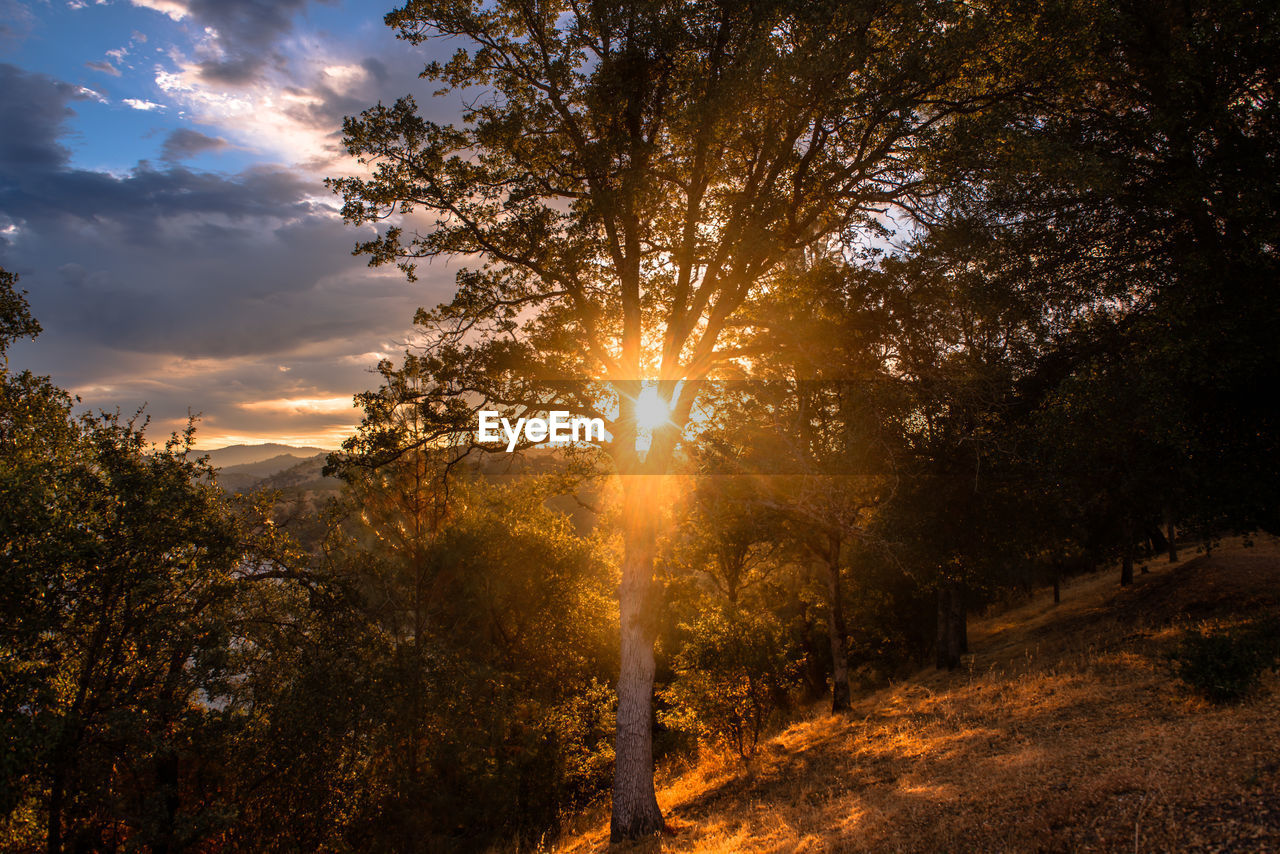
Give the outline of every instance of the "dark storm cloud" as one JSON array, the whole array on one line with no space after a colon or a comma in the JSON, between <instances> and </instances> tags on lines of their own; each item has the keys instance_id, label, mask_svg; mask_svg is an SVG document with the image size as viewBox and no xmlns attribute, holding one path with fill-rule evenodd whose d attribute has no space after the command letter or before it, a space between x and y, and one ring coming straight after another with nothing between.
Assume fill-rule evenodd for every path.
<instances>
[{"instance_id":1,"label":"dark storm cloud","mask_svg":"<svg viewBox=\"0 0 1280 854\"><path fill-rule=\"evenodd\" d=\"M349 395L374 383L365 371L376 359L360 357L402 337L417 306L445 297L454 270L437 266L434 289L408 285L399 274L372 273L349 251L360 235L340 222L319 179L279 167L261 166L230 176L200 172L170 164L161 169L143 162L125 175L77 169L62 141L75 104L85 97L78 86L0 65L0 231L0 265L19 273L46 334L19 354L23 363L80 392L87 404L129 410L145 401L166 431L189 407L206 412L208 428L228 433L277 430L281 436L333 420L335 416L243 408L245 402ZM209 146L214 138L192 131L165 140L173 154Z\"/></svg>"},{"instance_id":2,"label":"dark storm cloud","mask_svg":"<svg viewBox=\"0 0 1280 854\"><path fill-rule=\"evenodd\" d=\"M11 162L0 161L0 212L46 234L56 229L94 228L99 236L126 241L147 249L165 245L193 226L184 216L209 218L204 227L206 235L248 236L262 228L261 218L296 218L318 213L317 206L304 198L304 194L323 190L297 174L270 167L257 167L232 178L175 167L158 170L143 163L122 178L108 173L74 169L10 173Z\"/></svg>"},{"instance_id":3,"label":"dark storm cloud","mask_svg":"<svg viewBox=\"0 0 1280 854\"><path fill-rule=\"evenodd\" d=\"M361 65L371 76L375 82L381 85L386 83L389 77L389 72L385 64L376 58L369 57L362 60Z\"/></svg>"},{"instance_id":4,"label":"dark storm cloud","mask_svg":"<svg viewBox=\"0 0 1280 854\"><path fill-rule=\"evenodd\" d=\"M224 138L210 136L188 128L181 128L173 130L164 141L161 151L161 159L171 164L203 153L227 148L229 144Z\"/></svg>"},{"instance_id":5,"label":"dark storm cloud","mask_svg":"<svg viewBox=\"0 0 1280 854\"><path fill-rule=\"evenodd\" d=\"M186 0L179 4L198 26L216 31L220 56L206 59L199 63L200 76L208 82L232 86L245 85L255 80L263 69L283 61L276 49L277 42L292 31L296 15L313 0Z\"/></svg>"},{"instance_id":6,"label":"dark storm cloud","mask_svg":"<svg viewBox=\"0 0 1280 854\"><path fill-rule=\"evenodd\" d=\"M306 344L406 326L415 305L410 291L398 277L370 276L349 251L356 236L328 209L299 198L304 191L324 192L288 173L253 170L231 179L179 169L140 169L125 177L75 170L23 178L18 191L0 190L0 215L17 226L18 238L0 253L0 263L18 262L28 272L23 283L33 290L33 307L80 339L152 353L182 353L196 358L284 352ZM401 303L388 312L386 299Z\"/></svg>"},{"instance_id":7,"label":"dark storm cloud","mask_svg":"<svg viewBox=\"0 0 1280 854\"><path fill-rule=\"evenodd\" d=\"M71 102L89 97L81 88L40 74L29 74L9 64L0 63L0 126L5 130L0 136L0 175L18 175L29 170L42 171L60 168L69 158L69 151L58 142L65 124L74 114L70 106Z\"/></svg>"},{"instance_id":8,"label":"dark storm cloud","mask_svg":"<svg viewBox=\"0 0 1280 854\"><path fill-rule=\"evenodd\" d=\"M140 351L184 347L208 356L296 345L299 336L333 334L339 324L300 317L279 325L271 321L276 313L298 312L299 306L273 311L269 301L313 288L320 279L340 268L353 237L327 208L308 198L325 193L317 181L279 168L257 166L231 178L174 166L160 170L143 163L124 176L74 168L59 140L79 93L76 87L10 67L0 67L0 117L7 129L0 141L0 216L18 235L3 252L37 268L31 277L41 285L42 302L83 328L76 331L92 340L127 341ZM200 326L209 321L225 326L219 333L191 336L174 321L198 305ZM190 130L165 141L170 148L216 144L211 138ZM245 321L234 322L236 312L245 312ZM337 316L350 317L360 312L342 311Z\"/></svg>"}]
</instances>

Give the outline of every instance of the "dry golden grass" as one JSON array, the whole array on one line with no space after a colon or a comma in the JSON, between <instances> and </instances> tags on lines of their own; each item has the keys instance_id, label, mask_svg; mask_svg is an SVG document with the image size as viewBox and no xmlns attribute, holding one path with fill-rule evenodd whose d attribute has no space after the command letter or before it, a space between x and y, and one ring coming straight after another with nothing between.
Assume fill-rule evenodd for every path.
<instances>
[{"instance_id":1,"label":"dry golden grass","mask_svg":"<svg viewBox=\"0 0 1280 854\"><path fill-rule=\"evenodd\" d=\"M967 667L952 673L922 670L914 678L862 698L849 716L816 715L773 737L749 766L726 758L710 759L662 784L658 796L671 827L661 839L613 850L642 852L1280 851L1280 679L1268 677L1259 696L1240 705L1217 708L1192 697L1171 677L1163 655L1186 633L1205 623L1228 623L1259 610L1280 610L1280 546L1268 537L1251 549L1237 542L1173 565L1156 561L1131 589L1117 587L1118 571L1105 571L1070 584L1056 608L1047 590L1026 604L972 625ZM586 829L561 841L556 850L568 854L607 851L607 822L597 815Z\"/></svg>"}]
</instances>

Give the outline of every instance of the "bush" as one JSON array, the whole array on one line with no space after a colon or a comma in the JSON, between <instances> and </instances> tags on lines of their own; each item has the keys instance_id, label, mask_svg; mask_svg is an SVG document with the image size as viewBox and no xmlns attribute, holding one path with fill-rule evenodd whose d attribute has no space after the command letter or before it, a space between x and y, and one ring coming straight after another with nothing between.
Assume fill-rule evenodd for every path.
<instances>
[{"instance_id":1,"label":"bush","mask_svg":"<svg viewBox=\"0 0 1280 854\"><path fill-rule=\"evenodd\" d=\"M1263 673L1275 667L1280 656L1280 620L1272 618L1216 632L1202 631L1184 640L1170 656L1178 677L1194 691L1214 703L1227 703L1243 700L1258 688Z\"/></svg>"},{"instance_id":2,"label":"bush","mask_svg":"<svg viewBox=\"0 0 1280 854\"><path fill-rule=\"evenodd\" d=\"M760 739L789 691L795 687L801 662L794 659L786 645L782 628L771 614L746 614L727 609L702 614L693 624L681 626L687 633L687 642L675 660L676 680L661 692L660 697L670 708L659 716L661 724L694 734L737 752L744 759L753 755Z\"/></svg>"}]
</instances>

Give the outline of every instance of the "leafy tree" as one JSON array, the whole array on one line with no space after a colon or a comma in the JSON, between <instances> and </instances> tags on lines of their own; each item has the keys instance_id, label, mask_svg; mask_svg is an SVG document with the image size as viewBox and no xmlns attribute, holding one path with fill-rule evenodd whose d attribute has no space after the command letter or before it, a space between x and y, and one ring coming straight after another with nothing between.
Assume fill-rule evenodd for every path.
<instances>
[{"instance_id":1,"label":"leafy tree","mask_svg":"<svg viewBox=\"0 0 1280 854\"><path fill-rule=\"evenodd\" d=\"M753 756L762 734L795 681L798 664L788 646L784 628L770 611L720 605L703 609L692 623L680 626L685 639L674 664L678 678L661 693L673 709L664 716L668 723L695 732L738 753L743 759Z\"/></svg>"},{"instance_id":2,"label":"leafy tree","mask_svg":"<svg viewBox=\"0 0 1280 854\"><path fill-rule=\"evenodd\" d=\"M549 507L568 478L556 474L490 477L461 449L441 444L414 448L412 440L434 424L410 399L421 379L414 358L398 368L383 364L384 387L364 395L365 423L330 466L346 480L343 498L331 508L330 529L309 576L311 596L261 610L263 626L234 708L252 724L243 746L245 819L233 835L237 846L304 850L347 847L363 850L489 850L496 845L529 846L556 832L563 810L584 803L602 790L612 757L607 735L614 716L605 680L617 664L608 639L614 629L609 592L614 580L601 556L606 544L577 533L567 515Z\"/></svg>"},{"instance_id":3,"label":"leafy tree","mask_svg":"<svg viewBox=\"0 0 1280 854\"><path fill-rule=\"evenodd\" d=\"M41 329L38 323L30 314L24 293L16 289L18 276L0 267L0 355L4 355L12 342L24 337L33 337L39 334Z\"/></svg>"},{"instance_id":4,"label":"leafy tree","mask_svg":"<svg viewBox=\"0 0 1280 854\"><path fill-rule=\"evenodd\" d=\"M672 664L675 679L660 692L669 709L660 716L667 725L735 750L742 758L749 758L775 711L788 702L801 659L778 612L780 593L790 582L780 517L766 504L756 477L707 473L696 475L677 515L674 534L663 555L667 589L665 614L672 625L662 641L675 651ZM718 465L704 456L703 465Z\"/></svg>"},{"instance_id":5,"label":"leafy tree","mask_svg":"<svg viewBox=\"0 0 1280 854\"><path fill-rule=\"evenodd\" d=\"M1173 515L1204 526L1273 524L1277 456L1274 401L1255 390L1275 383L1276 342L1266 319L1275 315L1277 213L1275 152L1280 144L1280 117L1275 106L1277 14L1274 4L1252 2L1163 4L1144 0L1125 0L1102 9L1092 4L1063 4L1056 13L1063 26L1061 74L1042 97L1000 117L991 112L979 133L996 137L1001 144L982 146L958 135L954 155L964 199L985 217L1017 224L1029 278L1092 294L1091 313L1063 335L1040 383L1045 394L1070 374L1072 380L1052 399L1043 425L1069 426L1062 419L1073 412L1101 430L1058 452L1073 457L1072 473L1107 470L1110 486L1099 514L1112 530L1102 536L1132 560L1132 542ZM1064 491L1094 488L1065 478ZM1045 436L1067 440L1070 433L1050 429ZM1094 466L1080 463L1099 450Z\"/></svg>"},{"instance_id":6,"label":"leafy tree","mask_svg":"<svg viewBox=\"0 0 1280 854\"><path fill-rule=\"evenodd\" d=\"M481 266L461 271L454 300L417 318L434 336L426 361L442 430L469 430L459 395L521 415L559 407L609 420L609 453L624 482L620 676L612 832L614 839L652 834L662 823L652 784L653 562L657 534L643 475L666 472L695 401L676 392L680 381L698 381L741 354L731 333L739 310L750 297L774 286L783 260L804 247L824 244L871 222L879 205L918 202L931 191L912 161L917 146L951 116L989 104L1003 56L977 49L989 21L975 6L958 3L616 3L592 5L413 0L386 18L400 36L416 43L442 37L463 45L449 62L428 65L423 75L450 90L486 91L465 110L461 125L442 126L420 118L412 98L376 107L345 123L347 149L373 167L372 177L334 180L347 220L360 225L392 216L426 217L423 231L397 223L360 247L376 263L400 263L412 277L414 261L442 256L480 258ZM637 445L636 402L644 380L656 380L673 413L644 452Z\"/></svg>"},{"instance_id":7,"label":"leafy tree","mask_svg":"<svg viewBox=\"0 0 1280 854\"><path fill-rule=\"evenodd\" d=\"M256 580L274 573L285 550L264 525L260 508L233 508L210 481L208 465L189 458L193 430L152 450L139 427L110 415L73 417L71 398L43 377L7 372L0 372L0 670L0 726L13 750L6 754L0 791L10 841L29 846L42 834L47 851L86 850L125 843L162 851L186 847L212 835L229 816L228 805L196 783L209 772L222 742L224 712L217 699L235 678L228 668L236 611ZM5 337L37 329L10 288L11 279L4 281Z\"/></svg>"},{"instance_id":8,"label":"leafy tree","mask_svg":"<svg viewBox=\"0 0 1280 854\"><path fill-rule=\"evenodd\" d=\"M886 370L885 294L874 289L875 281L855 274L855 265L840 255L811 255L792 262L783 287L750 305L753 328L752 346L758 349L740 405L728 414L739 422L750 463L761 475L762 502L779 518L786 538L797 546L803 562L817 565L823 580L830 652L833 711L845 711L851 706L846 612L848 562L854 546L872 544L875 518L896 489L895 452L889 427L897 396ZM855 263L867 263L868 257L855 257Z\"/></svg>"},{"instance_id":9,"label":"leafy tree","mask_svg":"<svg viewBox=\"0 0 1280 854\"><path fill-rule=\"evenodd\" d=\"M358 737L377 758L360 787L368 796L346 830L349 840L369 848L483 850L500 841L531 843L557 828L561 808L584 800L599 790L600 755L609 753L597 729L582 726L587 720L608 721L609 706L597 688L614 661L608 650L608 578L592 544L574 534L567 518L543 505L547 495L528 480L506 488L459 482L449 516L432 535L407 549L389 525L386 510L364 514L345 541L333 541L335 568L355 587L372 642L360 663L369 680L381 687ZM385 500L363 488L359 506L368 509Z\"/></svg>"},{"instance_id":10,"label":"leafy tree","mask_svg":"<svg viewBox=\"0 0 1280 854\"><path fill-rule=\"evenodd\" d=\"M727 475L722 472L715 476L696 476L687 495L666 560L672 564L700 575L713 587L718 598L735 610L746 595L753 593L776 573L786 557L780 543L784 532L776 513L768 506L757 479L747 474Z\"/></svg>"},{"instance_id":11,"label":"leafy tree","mask_svg":"<svg viewBox=\"0 0 1280 854\"><path fill-rule=\"evenodd\" d=\"M916 567L922 584L937 596L937 667L954 668L967 648L966 612L983 587L1008 583L1008 568L1025 563L1028 538L1054 536L1025 511L1032 486L1015 425L1021 417L1016 407L1019 384L1035 368L1053 329L1052 317L1073 311L1072 292L1059 292L1036 280L1027 282L1017 254L1019 231L1003 224L958 218L935 223L900 253L864 275L884 280L878 289L886 294L887 344L892 373L906 399L895 424L900 444L901 487L885 535L899 544L902 560Z\"/></svg>"}]
</instances>

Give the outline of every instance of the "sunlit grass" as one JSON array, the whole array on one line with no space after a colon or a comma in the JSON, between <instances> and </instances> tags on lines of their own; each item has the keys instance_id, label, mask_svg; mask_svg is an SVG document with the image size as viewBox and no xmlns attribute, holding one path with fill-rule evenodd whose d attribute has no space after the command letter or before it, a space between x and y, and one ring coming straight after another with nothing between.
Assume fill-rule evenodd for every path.
<instances>
[{"instance_id":1,"label":"sunlit grass","mask_svg":"<svg viewBox=\"0 0 1280 854\"><path fill-rule=\"evenodd\" d=\"M1270 826L1263 817L1280 789L1280 765L1273 748L1280 740L1279 679L1268 676L1260 697L1239 706L1215 707L1192 696L1172 677L1163 654L1186 633L1207 624L1228 625L1280 603L1280 550L1270 541L1250 550L1234 544L1205 557L1193 555L1174 567L1157 561L1133 588L1119 589L1113 568L1071 583L1056 609L1047 590L1009 611L975 623L970 634L974 655L955 673L922 670L912 678L863 698L846 718L814 711L772 739L749 765L724 756L710 757L665 781L658 796L674 833L628 850L681 852L1099 850L1168 850L1228 844L1259 851L1277 843L1274 809ZM598 825L565 840L558 851L604 851L605 831Z\"/></svg>"}]
</instances>

